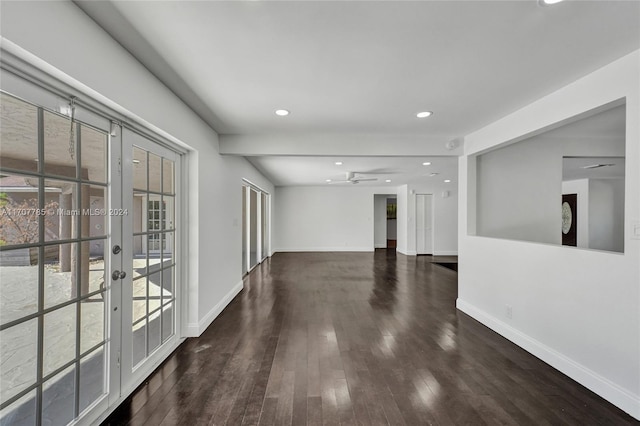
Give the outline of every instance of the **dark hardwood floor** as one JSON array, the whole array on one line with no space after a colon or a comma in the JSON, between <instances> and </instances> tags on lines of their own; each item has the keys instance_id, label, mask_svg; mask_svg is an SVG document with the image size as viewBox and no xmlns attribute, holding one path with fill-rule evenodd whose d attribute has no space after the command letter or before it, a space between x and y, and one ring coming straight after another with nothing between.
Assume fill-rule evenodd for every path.
<instances>
[{"instance_id":1,"label":"dark hardwood floor","mask_svg":"<svg viewBox=\"0 0 640 426\"><path fill-rule=\"evenodd\" d=\"M407 257L384 249L371 253L278 253L253 271L245 280L245 287L200 338L189 339L104 423L111 425L281 425L328 424L397 425L612 425L639 424L632 418L588 390L455 309L457 273L432 263L438 261L431 256Z\"/></svg>"}]
</instances>

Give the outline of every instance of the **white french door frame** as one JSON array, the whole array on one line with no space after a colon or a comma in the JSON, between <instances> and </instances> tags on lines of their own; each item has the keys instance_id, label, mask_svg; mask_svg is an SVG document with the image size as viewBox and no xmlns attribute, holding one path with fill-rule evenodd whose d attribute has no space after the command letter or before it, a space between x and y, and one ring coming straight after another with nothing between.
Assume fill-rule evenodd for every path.
<instances>
[{"instance_id":1,"label":"white french door frame","mask_svg":"<svg viewBox=\"0 0 640 426\"><path fill-rule=\"evenodd\" d=\"M245 238L244 245L245 250L246 248L245 259L245 264L246 274L250 273L252 269L251 264L251 239L250 230L251 204L250 200L251 186L245 184L246 190L244 193L245 199L245 214L242 220L243 221L242 225L245 232L244 233Z\"/></svg>"},{"instance_id":2,"label":"white french door frame","mask_svg":"<svg viewBox=\"0 0 640 426\"><path fill-rule=\"evenodd\" d=\"M109 339L109 351L108 368L109 390L107 394L108 404L107 408L117 403L122 395L121 390L120 358L122 335L122 280L114 281L111 276L112 271L123 269L124 250L117 255L113 254L115 246L123 247L122 235L122 218L110 217L106 224L109 228L108 251L111 261L105 264L105 281L110 281L107 314L108 319L106 332ZM121 165L122 151L122 130L120 125L112 122L109 138L110 155L109 164L108 186L109 204L111 209L122 209L122 170Z\"/></svg>"},{"instance_id":3,"label":"white french door frame","mask_svg":"<svg viewBox=\"0 0 640 426\"><path fill-rule=\"evenodd\" d=\"M271 237L271 194L262 190L262 195L265 195L266 202L264 208L265 218L262 217L262 196L261 198L261 207L260 226L265 223L265 227L260 234L260 242L261 256L260 263L267 259L270 255ZM266 236L265 237L266 241L262 241L262 235Z\"/></svg>"},{"instance_id":4,"label":"white french door frame","mask_svg":"<svg viewBox=\"0 0 640 426\"><path fill-rule=\"evenodd\" d=\"M132 349L132 341L129 334L132 323L132 311L131 300L126 300L126 295L133 293L133 265L129 260L133 258L133 221L131 213L128 220L123 221L122 231L123 239L123 259L127 259L128 263L122 270L128 275L122 282L123 303L129 303L122 308L122 331L120 361L122 393L127 394L131 392L171 354L181 341L180 335L182 312L182 296L183 292L181 288L183 263L181 254L183 250L177 248L172 254L181 256L176 258L174 275L176 296L173 305L173 312L174 334L165 343L161 342L159 347L149 354L141 364L133 365ZM182 188L181 182L182 170L180 163L181 155L130 129L124 128L122 142L122 152L123 196L122 208L133 213L133 147L136 146L150 152L174 161L175 220L175 242L181 241L182 225L182 213L177 207L182 204L181 196ZM162 305L160 311L160 321L162 321ZM144 215L141 220L146 221Z\"/></svg>"},{"instance_id":5,"label":"white french door frame","mask_svg":"<svg viewBox=\"0 0 640 426\"><path fill-rule=\"evenodd\" d=\"M260 227L260 221L261 217L260 213L260 190L251 185L246 185L247 189L245 193L246 199L246 213L243 225L245 228L245 236L246 240L245 242L247 250L246 257L246 265L247 273L251 272L254 268L260 264L261 249L260 245L261 243L260 232L257 232L256 239L256 265L251 265L251 240L252 236L251 229L251 208L252 210L251 196L252 190L256 195L256 228Z\"/></svg>"},{"instance_id":6,"label":"white french door frame","mask_svg":"<svg viewBox=\"0 0 640 426\"><path fill-rule=\"evenodd\" d=\"M152 139L156 144L155 148L170 149L177 158L174 172L176 181L175 192L174 218L176 231L174 241L175 273L174 334L171 345L160 345L164 349L155 352L152 360L127 378L122 373L122 331L124 322L122 316L122 280L118 280L116 286L110 276L114 270L125 271L130 283L132 276L131 253L131 245L122 240L125 227L122 219L107 219L108 232L105 250L105 285L106 289L105 306L105 329L106 351L109 355L105 362L106 393L83 411L71 424L100 423L140 385L146 377L158 367L184 340L182 328L186 322L183 316L187 309L186 288L188 281L186 258L188 243L188 231L185 219L188 215L188 194L187 151L171 140L151 129L146 124L129 121L133 114L118 106L116 110L112 102L94 92L81 83L43 62L34 60L28 53L17 46L7 43L0 47L0 89L18 98L40 107L64 114L70 98L75 100L75 120L101 130L109 135L108 150L108 204L104 206L106 210L124 208L122 183L127 177L123 165L126 154L122 149L122 133L124 129ZM116 244L123 249L118 255L113 255L113 248Z\"/></svg>"},{"instance_id":7,"label":"white french door frame","mask_svg":"<svg viewBox=\"0 0 640 426\"><path fill-rule=\"evenodd\" d=\"M119 335L117 330L119 313L112 317L111 312L118 312L118 305L113 303L113 294L117 294L109 279L112 271L121 261L121 256L112 254L111 246L119 244L120 232L120 221L107 220L107 234L104 261L106 289L104 329L105 337L105 352L109 354L105 364L104 379L106 383L106 393L91 404L74 420L72 424L98 418L100 414L108 411L110 405L114 400L112 392L119 387L119 374L114 370L112 365L117 359L118 344L114 344L114 339L118 339ZM32 81L2 61L0 72L0 86L1 90L38 107L60 114L68 104L69 98L54 85L44 84L40 81ZM111 145L113 128L112 123L108 118L91 107L78 102L75 106L74 119L78 122L92 127L110 135L106 154L109 159L107 194L109 202L104 206L106 210L117 208L118 204L119 189L115 188L114 181L119 182L117 174L117 150Z\"/></svg>"},{"instance_id":8,"label":"white french door frame","mask_svg":"<svg viewBox=\"0 0 640 426\"><path fill-rule=\"evenodd\" d=\"M268 257L268 248L270 244L267 245L267 253L263 253L263 246L262 236L265 235L269 243L270 240L270 203L271 197L270 193L262 189L258 186L243 178L242 186L246 188L245 195L245 215L242 219L242 225L245 232L245 236L244 246L247 250L245 260L246 273L248 274ZM256 246L256 264L252 266L251 263L251 205L251 191L256 192ZM262 213L262 194L266 195L267 204L265 209L266 215L266 230L262 231L263 222Z\"/></svg>"}]
</instances>

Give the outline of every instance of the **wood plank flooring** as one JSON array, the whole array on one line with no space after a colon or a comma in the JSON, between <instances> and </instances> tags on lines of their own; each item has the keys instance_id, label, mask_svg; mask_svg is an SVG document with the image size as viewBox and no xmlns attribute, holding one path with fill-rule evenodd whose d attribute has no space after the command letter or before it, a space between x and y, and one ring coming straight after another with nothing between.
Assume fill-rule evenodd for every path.
<instances>
[{"instance_id":1,"label":"wood plank flooring","mask_svg":"<svg viewBox=\"0 0 640 426\"><path fill-rule=\"evenodd\" d=\"M455 309L457 273L434 264L430 256L406 257L384 249L371 253L278 253L258 267L245 280L245 287L201 337L186 340L146 382L103 423L109 425L430 425L622 425L639 423L588 390Z\"/></svg>"}]
</instances>

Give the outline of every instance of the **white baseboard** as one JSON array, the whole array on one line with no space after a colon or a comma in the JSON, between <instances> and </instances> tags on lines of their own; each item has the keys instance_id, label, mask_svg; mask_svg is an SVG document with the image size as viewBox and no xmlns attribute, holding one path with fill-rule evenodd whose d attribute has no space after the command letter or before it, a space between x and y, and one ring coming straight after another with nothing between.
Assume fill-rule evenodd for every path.
<instances>
[{"instance_id":1,"label":"white baseboard","mask_svg":"<svg viewBox=\"0 0 640 426\"><path fill-rule=\"evenodd\" d=\"M183 326L181 336L184 337L198 337L198 335L199 327L197 323L188 323L187 325Z\"/></svg>"},{"instance_id":2,"label":"white baseboard","mask_svg":"<svg viewBox=\"0 0 640 426\"><path fill-rule=\"evenodd\" d=\"M435 256L439 256L452 255L450 256L458 255L458 251L434 251L433 254ZM397 249L397 253L398 252L405 255L412 256L416 256L418 251L414 250L408 250L404 251L400 249Z\"/></svg>"},{"instance_id":3,"label":"white baseboard","mask_svg":"<svg viewBox=\"0 0 640 426\"><path fill-rule=\"evenodd\" d=\"M434 251L433 255L436 256L456 256L458 255L458 251Z\"/></svg>"},{"instance_id":4,"label":"white baseboard","mask_svg":"<svg viewBox=\"0 0 640 426\"><path fill-rule=\"evenodd\" d=\"M297 247L281 248L276 249L274 252L370 252L374 251L374 247L356 247L342 246L340 247L309 247L301 248Z\"/></svg>"},{"instance_id":5,"label":"white baseboard","mask_svg":"<svg viewBox=\"0 0 640 426\"><path fill-rule=\"evenodd\" d=\"M492 316L470 304L458 298L456 302L456 308L465 313L532 354L584 386L640 421L640 395L634 394L595 372L587 368L564 355L525 334L506 323Z\"/></svg>"},{"instance_id":6,"label":"white baseboard","mask_svg":"<svg viewBox=\"0 0 640 426\"><path fill-rule=\"evenodd\" d=\"M395 250L399 253L409 256L416 256L417 254L418 253L414 250L410 250L404 251L400 249Z\"/></svg>"},{"instance_id":7,"label":"white baseboard","mask_svg":"<svg viewBox=\"0 0 640 426\"><path fill-rule=\"evenodd\" d=\"M243 281L241 280L196 324L194 323L189 323L185 328L186 337L199 337L214 320L243 288Z\"/></svg>"}]
</instances>

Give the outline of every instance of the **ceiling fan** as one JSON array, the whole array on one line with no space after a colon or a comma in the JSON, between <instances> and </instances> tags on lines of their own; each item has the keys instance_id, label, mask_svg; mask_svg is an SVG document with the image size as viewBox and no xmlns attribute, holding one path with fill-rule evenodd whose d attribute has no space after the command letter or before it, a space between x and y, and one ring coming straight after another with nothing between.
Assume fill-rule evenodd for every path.
<instances>
[{"instance_id":1,"label":"ceiling fan","mask_svg":"<svg viewBox=\"0 0 640 426\"><path fill-rule=\"evenodd\" d=\"M341 183L345 183L358 184L359 182L368 181L375 181L379 179L375 178L369 178L359 177L355 175L360 174L362 173L352 172L346 172L346 180L335 181L329 182L332 184Z\"/></svg>"}]
</instances>

